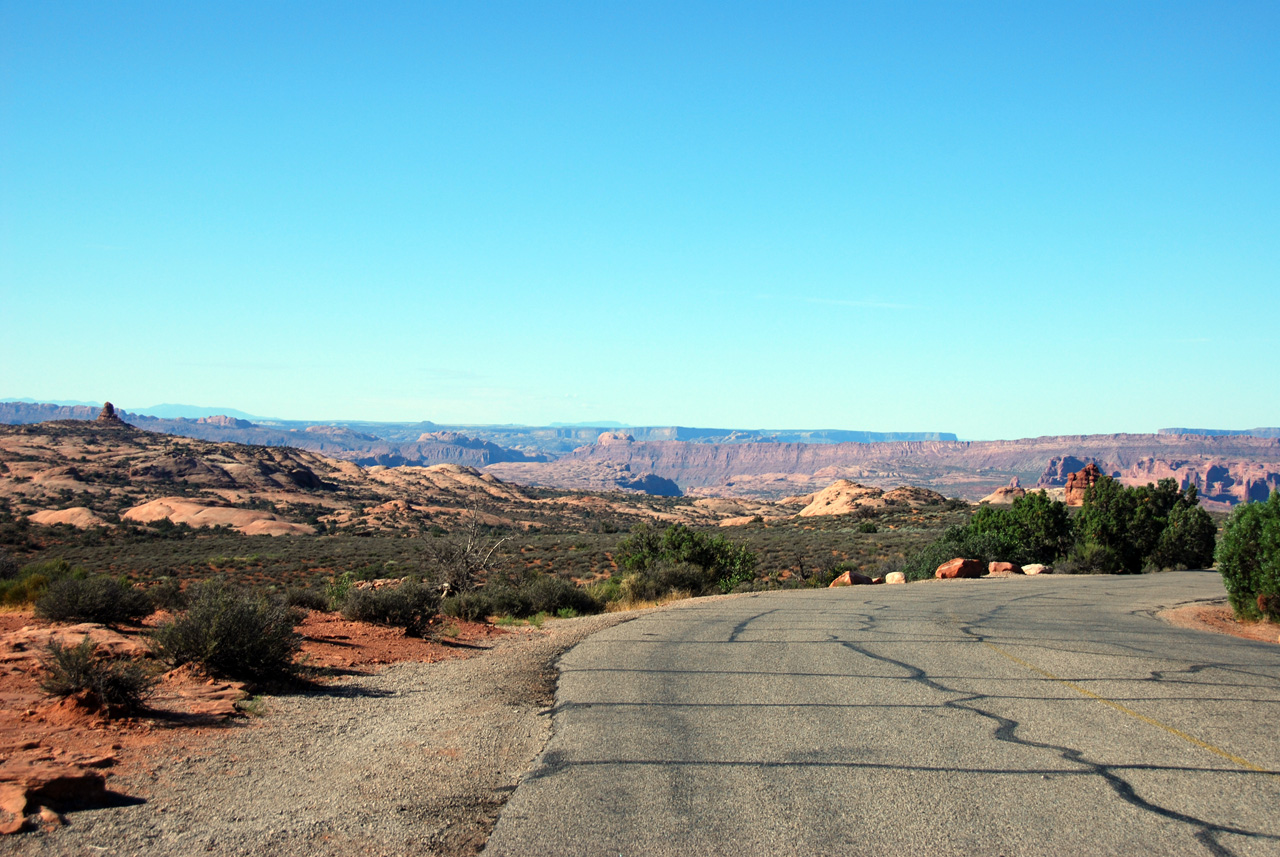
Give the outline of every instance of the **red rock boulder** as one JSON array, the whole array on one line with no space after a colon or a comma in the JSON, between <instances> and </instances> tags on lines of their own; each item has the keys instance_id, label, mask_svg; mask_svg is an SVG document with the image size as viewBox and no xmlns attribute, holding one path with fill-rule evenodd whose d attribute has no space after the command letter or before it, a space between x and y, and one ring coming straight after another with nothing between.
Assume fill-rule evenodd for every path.
<instances>
[{"instance_id":1,"label":"red rock boulder","mask_svg":"<svg viewBox=\"0 0 1280 857\"><path fill-rule=\"evenodd\" d=\"M978 578L983 575L984 569L980 561L971 559L956 558L939 566L935 572L935 579L942 579Z\"/></svg>"},{"instance_id":2,"label":"red rock boulder","mask_svg":"<svg viewBox=\"0 0 1280 857\"><path fill-rule=\"evenodd\" d=\"M991 562L988 566L988 574L1022 574L1023 570L1021 566L1008 562Z\"/></svg>"},{"instance_id":3,"label":"red rock boulder","mask_svg":"<svg viewBox=\"0 0 1280 857\"><path fill-rule=\"evenodd\" d=\"M841 586L858 585L870 585L874 583L873 578L856 572L846 571L834 580L828 587L833 588Z\"/></svg>"}]
</instances>

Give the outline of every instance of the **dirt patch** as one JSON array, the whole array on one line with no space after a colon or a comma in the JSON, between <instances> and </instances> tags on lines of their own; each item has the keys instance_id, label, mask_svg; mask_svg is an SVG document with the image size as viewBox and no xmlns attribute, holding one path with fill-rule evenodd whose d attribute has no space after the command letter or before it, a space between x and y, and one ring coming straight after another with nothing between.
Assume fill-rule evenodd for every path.
<instances>
[{"instance_id":1,"label":"dirt patch","mask_svg":"<svg viewBox=\"0 0 1280 857\"><path fill-rule=\"evenodd\" d=\"M166 854L216 851L221 854L332 855L354 853L468 855L480 851L508 795L548 738L558 655L594 631L625 620L635 614L609 614L508 629L444 619L438 642L406 638L401 631L346 621L334 614L311 613L299 629L313 683L238 703L249 712L215 722L192 714L183 693L228 690L187 668L170 671L152 703L156 715L115 721L40 694L37 667L0 674L0 740L6 753L99 764L110 800L91 808L72 808L44 824L31 814L24 832L0 838L6 853L64 855L95 853ZM22 634L39 625L30 615L0 614L0 633Z\"/></svg>"},{"instance_id":2,"label":"dirt patch","mask_svg":"<svg viewBox=\"0 0 1280 857\"><path fill-rule=\"evenodd\" d=\"M1213 601L1188 604L1160 611L1158 616L1176 626L1224 634L1271 643L1280 643L1280 625L1266 621L1254 622L1243 622L1236 619L1226 601Z\"/></svg>"}]
</instances>

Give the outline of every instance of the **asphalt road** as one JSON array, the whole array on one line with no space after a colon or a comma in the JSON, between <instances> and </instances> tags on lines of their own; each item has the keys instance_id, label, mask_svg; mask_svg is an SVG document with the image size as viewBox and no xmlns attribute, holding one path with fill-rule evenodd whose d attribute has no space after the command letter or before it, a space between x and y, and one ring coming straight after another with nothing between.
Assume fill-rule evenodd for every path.
<instances>
[{"instance_id":1,"label":"asphalt road","mask_svg":"<svg viewBox=\"0 0 1280 857\"><path fill-rule=\"evenodd\" d=\"M1186 572L1134 577L1038 577L772 593L682 604L596 634L563 657L553 739L503 810L486 855L786 854L1199 854L1280 855L1280 646L1173 627L1154 617L1155 608L1225 595L1215 573Z\"/></svg>"}]
</instances>

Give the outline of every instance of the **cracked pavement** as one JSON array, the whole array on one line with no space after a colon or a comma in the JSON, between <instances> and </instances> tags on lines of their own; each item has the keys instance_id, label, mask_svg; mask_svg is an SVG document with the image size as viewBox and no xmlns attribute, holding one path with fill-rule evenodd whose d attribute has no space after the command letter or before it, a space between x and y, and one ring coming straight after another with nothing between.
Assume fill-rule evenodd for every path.
<instances>
[{"instance_id":1,"label":"cracked pavement","mask_svg":"<svg viewBox=\"0 0 1280 857\"><path fill-rule=\"evenodd\" d=\"M1154 617L1157 608L1224 595L1216 573L1181 572L1131 577L1015 578L772 593L680 604L594 635L562 658L552 740L507 804L488 843L486 854L1098 854L1129 852L1208 855L1280 854L1280 646L1174 627Z\"/></svg>"}]
</instances>

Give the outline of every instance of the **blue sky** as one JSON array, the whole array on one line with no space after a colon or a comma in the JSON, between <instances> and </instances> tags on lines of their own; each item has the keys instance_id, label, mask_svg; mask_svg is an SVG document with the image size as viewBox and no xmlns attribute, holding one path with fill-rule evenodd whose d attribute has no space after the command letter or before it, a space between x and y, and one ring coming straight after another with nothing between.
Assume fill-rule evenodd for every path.
<instances>
[{"instance_id":1,"label":"blue sky","mask_svg":"<svg viewBox=\"0 0 1280 857\"><path fill-rule=\"evenodd\" d=\"M1275 363L1280 327L1280 7L1275 4L810 3L0 3L0 398L111 400L127 408L177 401L290 418L516 423L610 419L636 424L951 431L968 438L1280 424Z\"/></svg>"}]
</instances>

